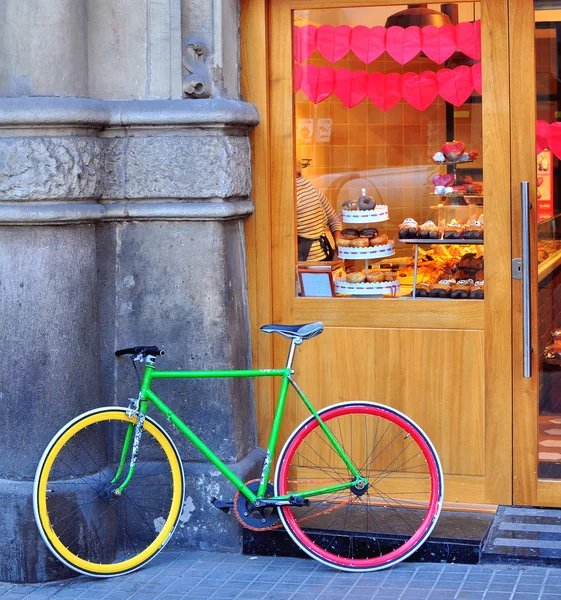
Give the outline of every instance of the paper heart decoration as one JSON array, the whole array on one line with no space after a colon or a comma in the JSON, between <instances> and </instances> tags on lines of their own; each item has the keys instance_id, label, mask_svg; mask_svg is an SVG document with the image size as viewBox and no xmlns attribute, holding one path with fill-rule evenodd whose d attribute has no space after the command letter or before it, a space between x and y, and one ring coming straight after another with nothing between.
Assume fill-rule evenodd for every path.
<instances>
[{"instance_id":1,"label":"paper heart decoration","mask_svg":"<svg viewBox=\"0 0 561 600\"><path fill-rule=\"evenodd\" d=\"M541 186L543 182L543 177L538 177L537 180L537 187Z\"/></svg>"},{"instance_id":2,"label":"paper heart decoration","mask_svg":"<svg viewBox=\"0 0 561 600\"><path fill-rule=\"evenodd\" d=\"M436 75L438 86L438 93L444 100L456 106L460 106L472 95L474 87L472 76L472 71L469 66L460 66L453 70L445 68L437 71Z\"/></svg>"},{"instance_id":3,"label":"paper heart decoration","mask_svg":"<svg viewBox=\"0 0 561 600\"><path fill-rule=\"evenodd\" d=\"M396 26L392 26L387 29L386 36L386 50L391 57L399 63L403 65L418 55L421 50L421 28L414 26L404 28Z\"/></svg>"},{"instance_id":4,"label":"paper heart decoration","mask_svg":"<svg viewBox=\"0 0 561 600\"><path fill-rule=\"evenodd\" d=\"M319 68L314 65L304 65L302 68L301 88L304 93L313 103L318 104L330 96L334 88L334 70L330 67L325 67Z\"/></svg>"},{"instance_id":5,"label":"paper heart decoration","mask_svg":"<svg viewBox=\"0 0 561 600\"><path fill-rule=\"evenodd\" d=\"M548 146L549 128L549 123L539 119L536 123L536 154L538 154L544 150Z\"/></svg>"},{"instance_id":6,"label":"paper heart decoration","mask_svg":"<svg viewBox=\"0 0 561 600\"><path fill-rule=\"evenodd\" d=\"M453 174L444 174L446 175L434 174L431 179L434 186L442 186L446 187L451 186L454 181L454 177Z\"/></svg>"},{"instance_id":7,"label":"paper heart decoration","mask_svg":"<svg viewBox=\"0 0 561 600\"><path fill-rule=\"evenodd\" d=\"M293 78L294 92L298 92L299 91L301 87L302 73L302 67L299 63L294 63L293 70Z\"/></svg>"},{"instance_id":8,"label":"paper heart decoration","mask_svg":"<svg viewBox=\"0 0 561 600\"><path fill-rule=\"evenodd\" d=\"M427 71L418 75L414 73L405 73L402 77L402 93L403 97L410 105L419 110L425 110L435 99L438 94L438 89L436 77L434 72Z\"/></svg>"},{"instance_id":9,"label":"paper heart decoration","mask_svg":"<svg viewBox=\"0 0 561 600\"><path fill-rule=\"evenodd\" d=\"M335 86L334 90L335 94L344 105L351 108L363 101L366 96L368 84L368 73L365 71L356 71L352 72L347 69L338 69L335 74Z\"/></svg>"},{"instance_id":10,"label":"paper heart decoration","mask_svg":"<svg viewBox=\"0 0 561 600\"><path fill-rule=\"evenodd\" d=\"M317 38L317 27L312 25L307 25L303 27L294 27L293 29L294 51L293 52L295 61L301 63L307 60L314 52L316 48Z\"/></svg>"},{"instance_id":11,"label":"paper heart decoration","mask_svg":"<svg viewBox=\"0 0 561 600\"><path fill-rule=\"evenodd\" d=\"M471 66L472 73L472 77L475 90L480 94L482 94L482 82L481 67L481 63L479 62Z\"/></svg>"},{"instance_id":12,"label":"paper heart decoration","mask_svg":"<svg viewBox=\"0 0 561 600\"><path fill-rule=\"evenodd\" d=\"M444 63L456 51L456 30L454 25L445 25L441 27L430 25L422 28L422 50L428 58L438 64Z\"/></svg>"},{"instance_id":13,"label":"paper heart decoration","mask_svg":"<svg viewBox=\"0 0 561 600\"><path fill-rule=\"evenodd\" d=\"M376 72L372 72L368 78L367 93L369 98L377 107L386 112L398 103L402 97L401 83L403 78L398 73L391 73L386 75Z\"/></svg>"},{"instance_id":14,"label":"paper heart decoration","mask_svg":"<svg viewBox=\"0 0 561 600\"><path fill-rule=\"evenodd\" d=\"M549 128L548 145L550 149L555 155L557 157L561 157L561 122L550 123Z\"/></svg>"},{"instance_id":15,"label":"paper heart decoration","mask_svg":"<svg viewBox=\"0 0 561 600\"><path fill-rule=\"evenodd\" d=\"M480 21L474 22L464 22L456 24L456 40L458 49L467 56L476 60L480 60L481 56L481 32Z\"/></svg>"},{"instance_id":16,"label":"paper heart decoration","mask_svg":"<svg viewBox=\"0 0 561 600\"><path fill-rule=\"evenodd\" d=\"M361 25L352 28L351 39L351 48L354 54L362 61L367 64L375 60L385 52L386 35L386 31L385 27L377 26L371 28Z\"/></svg>"},{"instance_id":17,"label":"paper heart decoration","mask_svg":"<svg viewBox=\"0 0 561 600\"><path fill-rule=\"evenodd\" d=\"M336 27L329 25L322 25L317 31L317 49L322 56L331 63L335 63L342 59L350 51L351 43L351 27L347 25L343 25Z\"/></svg>"}]
</instances>

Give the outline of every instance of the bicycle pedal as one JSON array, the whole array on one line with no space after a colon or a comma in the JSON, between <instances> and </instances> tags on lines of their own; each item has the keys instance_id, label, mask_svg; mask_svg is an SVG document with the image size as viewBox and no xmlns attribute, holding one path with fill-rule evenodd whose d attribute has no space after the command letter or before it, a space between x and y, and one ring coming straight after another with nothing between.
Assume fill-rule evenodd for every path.
<instances>
[{"instance_id":1,"label":"bicycle pedal","mask_svg":"<svg viewBox=\"0 0 561 600\"><path fill-rule=\"evenodd\" d=\"M232 508L233 510L234 502L232 501L226 501L218 499L213 497L210 501L213 506L218 509L227 514L229 513Z\"/></svg>"}]
</instances>

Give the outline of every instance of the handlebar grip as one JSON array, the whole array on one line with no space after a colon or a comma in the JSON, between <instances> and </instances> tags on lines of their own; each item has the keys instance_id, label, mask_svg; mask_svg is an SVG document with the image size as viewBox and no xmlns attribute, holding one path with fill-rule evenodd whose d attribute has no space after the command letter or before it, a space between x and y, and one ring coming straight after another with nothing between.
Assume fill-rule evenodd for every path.
<instances>
[{"instance_id":1,"label":"handlebar grip","mask_svg":"<svg viewBox=\"0 0 561 600\"><path fill-rule=\"evenodd\" d=\"M156 356L162 356L165 354L164 351L159 349L155 346L150 346L146 347L136 347L120 349L115 352L115 356L119 357L123 355L136 355L141 354L145 356L149 355Z\"/></svg>"}]
</instances>

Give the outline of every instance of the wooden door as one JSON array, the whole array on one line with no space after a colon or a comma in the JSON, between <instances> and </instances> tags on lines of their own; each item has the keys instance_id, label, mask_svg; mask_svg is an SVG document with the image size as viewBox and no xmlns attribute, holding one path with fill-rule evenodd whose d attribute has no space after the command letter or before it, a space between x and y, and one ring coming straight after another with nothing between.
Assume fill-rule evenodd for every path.
<instances>
[{"instance_id":1,"label":"wooden door","mask_svg":"<svg viewBox=\"0 0 561 600\"><path fill-rule=\"evenodd\" d=\"M254 286L253 306L264 318L263 297L269 296L273 322L298 323L322 320L326 330L320 337L303 344L297 356L295 378L317 408L350 399L365 399L388 404L410 415L431 437L440 455L446 475L446 502L453 504L510 504L512 499L512 385L511 356L510 150L508 79L508 33L507 8L505 0L485 0L480 4L466 3L481 15L483 100L481 104L485 201L485 301L397 298L314 298L297 296L294 286L296 245L294 179L296 139L292 31L297 11L340 9L342 18L352 9L380 7L387 13L405 8L386 2L334 0L274 0L269 3L248 1L242 9L242 23L254 37L245 39L241 52L251 66L244 76L248 99L261 98L262 131L254 133L253 148L260 166L254 172L256 215L248 227L250 285ZM273 395L262 389L257 398L259 428L262 441L269 427ZM307 414L294 395L289 400L282 438L286 436ZM268 342L256 331L254 339L259 349L254 355L258 366L267 366ZM287 349L286 341L279 338L273 341L272 355L275 365L283 365ZM402 207L392 208L397 222L408 216ZM270 253L270 270L258 267L266 259L260 248ZM263 65L263 49L250 40L261 36L267 60ZM267 28L259 27L259 12L267 14ZM265 74L267 79L266 98L258 80ZM262 165L265 151L268 155L267 166ZM442 131L440 141L445 141L447 131Z\"/></svg>"},{"instance_id":2,"label":"wooden door","mask_svg":"<svg viewBox=\"0 0 561 600\"><path fill-rule=\"evenodd\" d=\"M558 121L561 96L557 89L558 67L558 49L561 27L561 2L550 3L547 10L541 10L539 3L519 1L510 2L511 62L512 165L512 202L513 224L512 253L515 259L523 256L522 240L526 234L529 241L528 286L527 302L529 318L528 342L532 350L524 370L524 305L523 280L513 280L513 334L514 416L514 503L520 504L558 507L561 503L561 438L558 424L561 420L561 397L557 382L561 374L561 362L555 360L555 347L552 351L553 360L546 359L544 353L553 340L552 332L561 326L561 308L557 302L561 281L561 242L557 241L560 222L559 182L559 153L550 134L550 126ZM528 181L529 196L528 227L524 233L521 188L522 181Z\"/></svg>"}]
</instances>

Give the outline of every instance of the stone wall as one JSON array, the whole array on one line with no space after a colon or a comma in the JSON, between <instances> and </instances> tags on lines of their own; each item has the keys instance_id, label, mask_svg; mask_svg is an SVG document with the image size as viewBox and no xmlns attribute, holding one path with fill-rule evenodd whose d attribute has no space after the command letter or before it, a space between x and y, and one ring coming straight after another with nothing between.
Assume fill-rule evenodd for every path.
<instances>
[{"instance_id":1,"label":"stone wall","mask_svg":"<svg viewBox=\"0 0 561 600\"><path fill-rule=\"evenodd\" d=\"M0 581L37 581L71 575L48 552L35 527L31 499L34 470L49 439L68 419L96 406L122 404L137 391L131 363L112 356L117 347L154 343L166 349L165 368L243 368L251 365L243 219L252 212L248 130L258 122L255 109L239 100L237 1L127 0L7 0L0 5L0 312L3 322L1 339L7 360L0 379L0 395L5 416L0 425ZM245 480L256 477L264 455L256 447L252 389L249 380L162 383L162 397ZM209 505L210 496L231 499L236 490L174 432L173 436L185 463L189 516L172 542L183 547L241 550L240 528L234 520ZM192 97L182 99L184 87Z\"/></svg>"}]
</instances>

